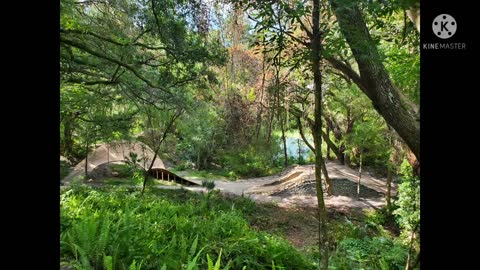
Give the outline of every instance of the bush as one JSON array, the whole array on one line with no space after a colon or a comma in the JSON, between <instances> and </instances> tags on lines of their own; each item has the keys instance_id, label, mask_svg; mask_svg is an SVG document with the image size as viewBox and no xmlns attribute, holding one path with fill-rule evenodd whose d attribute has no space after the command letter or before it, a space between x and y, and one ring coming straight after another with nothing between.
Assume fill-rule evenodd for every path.
<instances>
[{"instance_id":1,"label":"bush","mask_svg":"<svg viewBox=\"0 0 480 270\"><path fill-rule=\"evenodd\" d=\"M283 157L279 158L279 152L280 148L278 146L270 145L251 145L243 149L235 149L224 153L222 163L226 169L239 176L246 177L260 177L273 174L280 171L282 169L281 165L283 164Z\"/></svg>"},{"instance_id":2,"label":"bush","mask_svg":"<svg viewBox=\"0 0 480 270\"><path fill-rule=\"evenodd\" d=\"M400 179L400 183L398 187L398 199L394 204L399 207L392 213L396 216L398 224L399 224L402 230L402 235L404 242L408 244L411 233L414 232L419 235L420 231L419 225L420 221L420 178L413 175L413 169L405 159L401 166L400 173L402 176ZM419 237L416 237L416 245L419 245L418 240Z\"/></svg>"},{"instance_id":3,"label":"bush","mask_svg":"<svg viewBox=\"0 0 480 270\"><path fill-rule=\"evenodd\" d=\"M366 237L362 238L346 238L341 241L331 259L330 264L330 268L335 270L366 269L392 270L396 269L400 270L404 270L408 251L406 247L398 243L387 237L377 237L369 238Z\"/></svg>"},{"instance_id":4,"label":"bush","mask_svg":"<svg viewBox=\"0 0 480 270\"><path fill-rule=\"evenodd\" d=\"M398 227L393 211L397 208L393 204L390 210L386 206L381 208L377 210L371 210L366 213L365 219L365 223L370 226L373 227L381 226L384 227Z\"/></svg>"},{"instance_id":5,"label":"bush","mask_svg":"<svg viewBox=\"0 0 480 270\"><path fill-rule=\"evenodd\" d=\"M213 190L215 186L215 182L211 180L203 180L202 183L202 187L205 187L208 191Z\"/></svg>"}]
</instances>

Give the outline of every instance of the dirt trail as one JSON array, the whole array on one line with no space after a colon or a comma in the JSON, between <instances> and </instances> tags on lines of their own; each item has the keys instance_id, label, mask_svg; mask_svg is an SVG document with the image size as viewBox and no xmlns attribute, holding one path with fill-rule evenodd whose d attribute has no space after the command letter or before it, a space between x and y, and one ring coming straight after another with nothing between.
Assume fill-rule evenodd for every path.
<instances>
[{"instance_id":1,"label":"dirt trail","mask_svg":"<svg viewBox=\"0 0 480 270\"><path fill-rule=\"evenodd\" d=\"M215 180L216 189L218 189L222 192L249 197L253 200L259 202L273 202L282 207L315 207L317 204L316 196L308 195L303 195L275 196L274 193L296 185L305 181L313 181L314 165L298 165L300 166L291 167L279 174L260 178L252 178L234 181ZM359 198L360 200L350 196L343 196L325 196L325 202L327 207L342 210L347 210L351 208L380 208L386 204L384 196L378 197ZM326 166L330 177L333 179L347 179L357 184L357 171L335 162L327 162ZM383 194L386 194L386 180L374 177L366 173L362 176L361 185ZM391 194L396 195L396 185L392 184ZM185 178L201 184L201 181L190 177Z\"/></svg>"},{"instance_id":2,"label":"dirt trail","mask_svg":"<svg viewBox=\"0 0 480 270\"><path fill-rule=\"evenodd\" d=\"M308 208L317 206L317 200L315 195L308 191L303 194L301 188L299 192L282 192L291 188L295 188L303 184L314 181L314 165L300 165L290 167L278 174L265 177L253 178L231 181L211 179L215 182L215 188L226 194L231 194L248 197L257 202L261 202L276 203L279 207L292 208L301 207ZM367 196L361 197L358 201L355 196L333 195L324 197L327 208L334 209L341 211L348 211L354 208L380 208L386 204L384 196L386 192L386 179L377 178L366 173L362 176L361 185L378 193L378 196ZM334 187L337 179L346 179L352 182L350 186L357 183L357 171L335 162L327 162L326 165L330 177L334 182ZM173 189L178 189L182 188L194 191L201 192L205 190L203 187L169 186L158 185L154 188ZM180 171L178 175L201 185L201 180L197 178L185 176ZM397 188L395 184L392 183L391 195L395 197Z\"/></svg>"}]
</instances>

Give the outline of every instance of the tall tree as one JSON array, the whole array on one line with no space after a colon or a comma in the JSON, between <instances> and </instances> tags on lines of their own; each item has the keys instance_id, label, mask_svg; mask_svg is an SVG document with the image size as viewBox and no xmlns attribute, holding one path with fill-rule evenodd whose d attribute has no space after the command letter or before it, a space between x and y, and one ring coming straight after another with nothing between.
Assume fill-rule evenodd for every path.
<instances>
[{"instance_id":1,"label":"tall tree","mask_svg":"<svg viewBox=\"0 0 480 270\"><path fill-rule=\"evenodd\" d=\"M418 109L406 96L395 88L384 66L376 45L369 32L360 10L358 2L350 0L330 0L331 5L339 23L340 29L346 40L349 45L358 66L359 74L355 71L347 64L331 56L327 58L330 63L359 86L359 87L369 98L378 112L395 130L410 148L419 161L420 159L420 121Z\"/></svg>"}]
</instances>

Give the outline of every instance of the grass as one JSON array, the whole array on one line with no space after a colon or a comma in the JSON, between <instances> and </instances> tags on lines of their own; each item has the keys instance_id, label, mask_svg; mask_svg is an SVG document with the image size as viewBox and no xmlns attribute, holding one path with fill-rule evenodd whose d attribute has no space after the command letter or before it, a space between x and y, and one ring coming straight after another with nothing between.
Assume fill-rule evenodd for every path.
<instances>
[{"instance_id":1,"label":"grass","mask_svg":"<svg viewBox=\"0 0 480 270\"><path fill-rule=\"evenodd\" d=\"M182 177L193 178L199 180L212 180L210 179L229 181L234 181L238 179L238 175L237 177L233 172L229 172L225 170L199 170L201 171L193 170L176 170L172 169L171 171L177 174Z\"/></svg>"}]
</instances>

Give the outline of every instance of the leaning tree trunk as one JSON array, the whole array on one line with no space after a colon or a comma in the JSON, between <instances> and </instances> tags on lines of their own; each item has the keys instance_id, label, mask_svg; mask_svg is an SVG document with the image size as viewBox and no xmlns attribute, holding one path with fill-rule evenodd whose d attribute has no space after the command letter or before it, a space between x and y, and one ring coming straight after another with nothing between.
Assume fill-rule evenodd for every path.
<instances>
[{"instance_id":1,"label":"leaning tree trunk","mask_svg":"<svg viewBox=\"0 0 480 270\"><path fill-rule=\"evenodd\" d=\"M170 131L171 128L174 123L183 112L183 110L178 108L177 108L176 112L172 115L168 123L167 124L162 136L159 141L153 140L151 141L158 142L154 151L154 155L148 169L144 171L143 184L142 188L141 193L143 196L146 187L146 183L147 183L149 177L149 173L152 169L158 156L160 149L161 146ZM153 127L152 122L150 115L148 115L148 118L150 123L150 127Z\"/></svg>"},{"instance_id":2,"label":"leaning tree trunk","mask_svg":"<svg viewBox=\"0 0 480 270\"><path fill-rule=\"evenodd\" d=\"M325 163L325 159L322 158L322 171L325 178L326 188L327 195L331 196L333 193L333 189L332 191L333 186L330 178L328 174L328 172Z\"/></svg>"},{"instance_id":3,"label":"leaning tree trunk","mask_svg":"<svg viewBox=\"0 0 480 270\"><path fill-rule=\"evenodd\" d=\"M325 178L327 194L332 196L332 183L327 171L324 159L322 157L321 161L321 165L323 174ZM297 121L300 135L305 144L309 147L312 152L316 154L316 147L312 146L305 136L300 118L297 115ZM314 137L320 135L314 135L318 133L315 129L315 124L312 125L314 126L311 126ZM324 134L323 130L321 134Z\"/></svg>"},{"instance_id":4,"label":"leaning tree trunk","mask_svg":"<svg viewBox=\"0 0 480 270\"><path fill-rule=\"evenodd\" d=\"M329 0L339 24L341 32L345 37L348 44L358 65L359 75L349 67L343 63L330 57L328 59L333 66L343 72L351 78L368 97L379 114L385 119L388 124L392 126L413 152L419 161L420 159L420 128L418 110L415 105L408 100L404 95L393 86L388 73L383 64L375 43L369 32L356 1Z\"/></svg>"},{"instance_id":5,"label":"leaning tree trunk","mask_svg":"<svg viewBox=\"0 0 480 270\"><path fill-rule=\"evenodd\" d=\"M327 218L327 214L324 199L321 176L323 159L321 150L322 138L321 132L322 130L322 80L320 67L321 55L321 42L320 19L320 0L313 0L312 20L313 24L312 34L313 34L311 45L311 60L314 78L314 94L315 98L314 107L314 122L313 133L315 152L315 169L316 189L318 205L319 237L319 250L320 268L324 270L328 270L328 241Z\"/></svg>"},{"instance_id":6,"label":"leaning tree trunk","mask_svg":"<svg viewBox=\"0 0 480 270\"><path fill-rule=\"evenodd\" d=\"M323 131L322 132L323 141L325 141L327 145L327 159L330 159L329 155L329 151L332 150L337 157L338 159L341 155L340 151L339 153L339 149L330 139L328 134Z\"/></svg>"}]
</instances>

